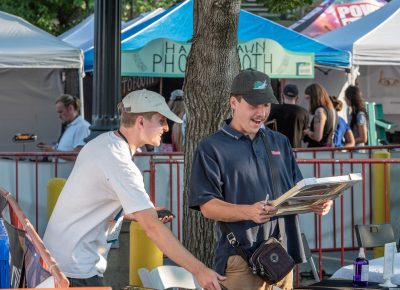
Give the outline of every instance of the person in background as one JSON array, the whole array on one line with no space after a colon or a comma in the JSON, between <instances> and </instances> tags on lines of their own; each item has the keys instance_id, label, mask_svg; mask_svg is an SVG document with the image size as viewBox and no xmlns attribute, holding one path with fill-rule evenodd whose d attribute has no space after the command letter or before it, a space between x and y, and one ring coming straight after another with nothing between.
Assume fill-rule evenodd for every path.
<instances>
[{"instance_id":1,"label":"person in background","mask_svg":"<svg viewBox=\"0 0 400 290\"><path fill-rule=\"evenodd\" d=\"M46 152L55 152L72 151L79 152L81 148L85 145L84 139L90 135L90 125L80 114L80 100L70 95L66 94L61 96L56 100L55 105L56 111L62 124L61 134L57 141L56 145L52 146L45 143L38 143L37 147ZM76 156L66 156L62 159L75 160Z\"/></svg>"},{"instance_id":2,"label":"person in background","mask_svg":"<svg viewBox=\"0 0 400 290\"><path fill-rule=\"evenodd\" d=\"M308 142L308 147L327 147L333 146L334 131L337 123L337 114L326 90L322 85L314 83L308 86L305 90L305 97L310 105L309 110L312 115L314 115L309 129L304 130L305 137L303 141Z\"/></svg>"},{"instance_id":3,"label":"person in background","mask_svg":"<svg viewBox=\"0 0 400 290\"><path fill-rule=\"evenodd\" d=\"M350 114L348 119L350 124L350 127L353 132L355 139L356 146L362 146L366 145L368 141L368 137L367 120L368 117L365 106L365 100L364 100L360 89L356 86L351 85L346 89L345 94L345 100L350 110Z\"/></svg>"},{"instance_id":4,"label":"person in background","mask_svg":"<svg viewBox=\"0 0 400 290\"><path fill-rule=\"evenodd\" d=\"M183 98L184 92L181 90L176 90L171 93L170 106L172 112L173 112L182 119L185 113L184 96ZM171 125L172 126L171 135L171 141L173 149L173 151L183 152L184 148L184 142L182 130L182 124L180 123L176 123L176 122ZM171 102L172 97L174 100Z\"/></svg>"},{"instance_id":5,"label":"person in background","mask_svg":"<svg viewBox=\"0 0 400 290\"><path fill-rule=\"evenodd\" d=\"M273 287L254 274L245 260L237 254L221 228L221 222L226 222L244 251L249 257L260 244L270 237L281 239L283 245L296 262L304 262L304 252L298 222L298 216L294 214L281 217L276 216L276 210L266 198L268 192L270 199L276 199L302 180L302 175L294 157L292 149L287 137L270 129L262 127L269 114L271 103L277 103L267 74L248 69L241 72L234 78L231 88L230 106L233 112L233 119L226 120L220 130L203 139L199 144L194 154L189 189L189 207L200 211L204 217L216 221L216 234L217 240L214 252L214 268L220 275L226 275L226 280L220 283L230 290L269 290ZM293 289L293 273L291 272L275 285L284 290ZM314 207L314 212L322 215L328 213L332 205L331 201ZM266 152L265 138L270 145L271 156ZM272 180L272 166L276 172L276 179ZM272 182L275 182L278 192L274 192ZM269 161L274 157L275 167Z\"/></svg>"},{"instance_id":6,"label":"person in background","mask_svg":"<svg viewBox=\"0 0 400 290\"><path fill-rule=\"evenodd\" d=\"M181 128L181 124L177 124L176 129L172 128L175 124L172 120L168 120L168 125L171 130L163 136L162 143L158 150L166 152L175 151L182 151L182 139ZM181 118L185 112L184 101L183 97L184 93L182 90L178 89L171 92L170 98L168 102L168 106L170 107L171 111Z\"/></svg>"},{"instance_id":7,"label":"person in background","mask_svg":"<svg viewBox=\"0 0 400 290\"><path fill-rule=\"evenodd\" d=\"M168 228L158 219L156 210L145 188L142 174L132 159L137 149L146 144L159 147L162 134L168 131L167 118L177 122L182 122L176 115L172 113L161 95L147 90L140 90L129 93L118 106L121 119L119 129L101 134L86 144L79 154L72 171L59 197L46 229L43 240L46 246L70 281L72 287L103 286L103 274L106 269L109 249L124 218L137 221L148 236L166 256L192 273L204 289L221 290L218 281L225 278L208 268L183 247Z\"/></svg>"},{"instance_id":8,"label":"person in background","mask_svg":"<svg viewBox=\"0 0 400 290\"><path fill-rule=\"evenodd\" d=\"M298 95L298 90L297 85L289 84L284 87L282 94L282 104L271 104L271 111L267 121L276 120L277 127L277 131L287 136L293 148L300 148L303 137L303 131L308 128L309 116L308 111L304 108L296 104L299 98Z\"/></svg>"},{"instance_id":9,"label":"person in background","mask_svg":"<svg viewBox=\"0 0 400 290\"><path fill-rule=\"evenodd\" d=\"M350 127L346 121L341 117L338 114L338 123L335 130L334 137L334 146L337 147L351 147L355 146L355 141L354 136ZM335 108L335 109L338 113L342 110L343 104L336 96L330 96L330 98Z\"/></svg>"}]
</instances>

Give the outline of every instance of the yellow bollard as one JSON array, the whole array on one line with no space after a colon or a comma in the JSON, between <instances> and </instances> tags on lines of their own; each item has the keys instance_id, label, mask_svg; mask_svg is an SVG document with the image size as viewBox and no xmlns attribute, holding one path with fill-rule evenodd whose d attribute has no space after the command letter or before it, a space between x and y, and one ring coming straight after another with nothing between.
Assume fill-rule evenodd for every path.
<instances>
[{"instance_id":1,"label":"yellow bollard","mask_svg":"<svg viewBox=\"0 0 400 290\"><path fill-rule=\"evenodd\" d=\"M65 184L66 180L67 179L61 178L52 178L48 180L47 187L47 218L49 219L56 203L59 196Z\"/></svg>"},{"instance_id":2,"label":"yellow bollard","mask_svg":"<svg viewBox=\"0 0 400 290\"><path fill-rule=\"evenodd\" d=\"M373 180L373 224L381 224L390 223L390 166L389 163L386 167L384 164L372 164ZM390 159L390 153L386 151L378 151L373 153L373 159ZM374 249L374 258L381 257L384 255L384 247L378 247ZM388 210L385 215L385 187L386 185L387 195L386 203L388 206ZM389 219L389 220L386 220L386 215ZM386 169L386 177L385 174L385 167Z\"/></svg>"},{"instance_id":3,"label":"yellow bollard","mask_svg":"<svg viewBox=\"0 0 400 290\"><path fill-rule=\"evenodd\" d=\"M149 239L144 231L137 222L131 222L130 229L130 257L129 262L129 284L136 286L142 286L140 278L138 274L138 269L143 268L147 268L149 271L159 266L163 265L163 254L157 247L154 242Z\"/></svg>"}]
</instances>

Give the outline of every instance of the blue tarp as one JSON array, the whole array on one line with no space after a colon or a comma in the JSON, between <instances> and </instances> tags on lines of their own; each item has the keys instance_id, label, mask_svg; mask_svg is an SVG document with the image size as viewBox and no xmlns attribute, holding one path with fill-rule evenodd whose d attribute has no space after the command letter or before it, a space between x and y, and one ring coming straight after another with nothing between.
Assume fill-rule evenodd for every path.
<instances>
[{"instance_id":1,"label":"blue tarp","mask_svg":"<svg viewBox=\"0 0 400 290\"><path fill-rule=\"evenodd\" d=\"M319 65L338 67L350 67L350 53L342 50L331 47L289 29L276 23L243 10L240 10L238 37L239 42L244 42L259 38L265 38L274 40L286 49L293 52L310 53L315 53L315 63ZM140 49L153 40L161 38L165 38L182 43L186 43L192 38L193 30L193 0L187 0L169 9L158 19L144 28L138 31L128 38L123 38L122 47L122 51L132 51Z\"/></svg>"},{"instance_id":2,"label":"blue tarp","mask_svg":"<svg viewBox=\"0 0 400 290\"><path fill-rule=\"evenodd\" d=\"M84 68L85 72L92 71L93 69L94 47L94 14L91 15L74 27L69 30L58 36L58 38L75 47L78 47L82 49L84 53ZM130 36L134 33L142 29L154 21L160 18L159 14L163 15L164 9L159 8L152 12L144 13L137 17L127 22L121 22L121 40Z\"/></svg>"}]
</instances>

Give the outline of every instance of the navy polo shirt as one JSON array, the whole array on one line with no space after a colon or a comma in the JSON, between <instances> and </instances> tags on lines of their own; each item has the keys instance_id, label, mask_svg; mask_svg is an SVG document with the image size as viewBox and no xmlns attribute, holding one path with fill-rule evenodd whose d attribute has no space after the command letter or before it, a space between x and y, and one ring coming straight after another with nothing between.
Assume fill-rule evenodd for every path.
<instances>
[{"instance_id":1,"label":"navy polo shirt","mask_svg":"<svg viewBox=\"0 0 400 290\"><path fill-rule=\"evenodd\" d=\"M200 205L204 204L212 199L217 198L233 204L252 204L256 202L265 200L267 193L273 200L287 191L302 179L302 175L296 163L289 141L286 136L269 129L260 129L253 140L232 128L228 120L220 130L202 140L194 154L190 183L189 198L189 207L198 210ZM273 219L262 225L257 224L252 221L245 221L229 223L229 227L233 231L241 246L249 255L258 247L260 243L276 233L277 220ZM297 215L283 217L285 229L279 229L285 246L296 261L302 262L304 258ZM228 242L217 222L217 240L214 256L214 268L219 274L224 274L228 257L237 253ZM278 193L273 193L271 172L268 163L268 158L261 134L265 134L269 141L279 180L275 180Z\"/></svg>"}]
</instances>

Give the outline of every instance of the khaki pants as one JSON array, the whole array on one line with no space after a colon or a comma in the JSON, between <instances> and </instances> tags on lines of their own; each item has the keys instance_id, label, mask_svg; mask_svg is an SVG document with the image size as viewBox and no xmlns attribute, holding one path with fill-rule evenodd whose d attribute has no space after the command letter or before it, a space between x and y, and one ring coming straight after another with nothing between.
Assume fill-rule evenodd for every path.
<instances>
[{"instance_id":1,"label":"khaki pants","mask_svg":"<svg viewBox=\"0 0 400 290\"><path fill-rule=\"evenodd\" d=\"M228 258L226 270L225 275L227 279L221 283L230 290L272 290L274 285L278 287L285 290L289 290L293 289L293 270L285 277L280 281L273 285L269 285L258 276L253 274L250 269L248 265L241 256L235 255Z\"/></svg>"}]
</instances>

